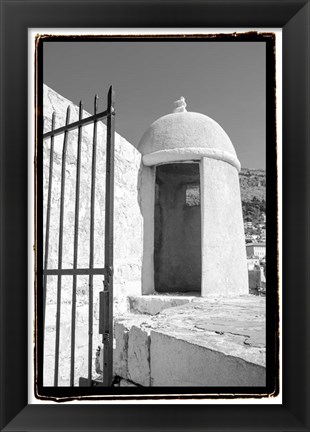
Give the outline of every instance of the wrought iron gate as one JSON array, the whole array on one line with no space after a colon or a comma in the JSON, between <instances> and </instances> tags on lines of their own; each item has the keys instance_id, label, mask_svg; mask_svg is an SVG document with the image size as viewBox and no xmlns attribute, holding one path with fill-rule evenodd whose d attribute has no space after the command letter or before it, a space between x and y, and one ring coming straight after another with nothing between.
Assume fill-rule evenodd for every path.
<instances>
[{"instance_id":1,"label":"wrought iron gate","mask_svg":"<svg viewBox=\"0 0 310 432\"><path fill-rule=\"evenodd\" d=\"M88 275L88 375L87 379L80 379L80 385L94 385L111 386L113 377L113 204L114 182L114 141L115 129L114 92L111 85L108 93L106 110L98 113L98 97L96 96L94 102L94 114L83 119L83 107L81 101L79 105L79 120L70 124L70 106L67 110L65 126L55 129L55 113L53 113L51 130L43 135L44 140L49 139L49 162L48 185L46 204L46 211L43 274L43 322L45 330L46 314L46 296L48 280L48 276L57 276L56 303L54 378L54 387L59 386L60 324L60 315L62 304L62 277L72 276L71 330L70 386L74 386L75 372L76 307L77 277L81 275ZM90 211L89 264L88 268L78 268L80 189L81 157L81 145L84 126L93 124L91 171ZM106 152L105 209L104 265L100 268L94 266L94 228L96 177L97 131L97 122L102 119L107 119ZM66 170L66 165L68 133L73 130L78 130L77 145L75 195L73 262L72 268L63 268L63 246ZM51 197L52 196L54 149L54 137L63 133L61 165L59 226L58 237L58 265L53 268L48 267L51 242L50 235ZM92 362L93 350L93 279L95 275L102 275L104 279L104 286L99 299L99 332L102 336L103 350L103 369L102 382L93 382L93 366Z\"/></svg>"}]
</instances>

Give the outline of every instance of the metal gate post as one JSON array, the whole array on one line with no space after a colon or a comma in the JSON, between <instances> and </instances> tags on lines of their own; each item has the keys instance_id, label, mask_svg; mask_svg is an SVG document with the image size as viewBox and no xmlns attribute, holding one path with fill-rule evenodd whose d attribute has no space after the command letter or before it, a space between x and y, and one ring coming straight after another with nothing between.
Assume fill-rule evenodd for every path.
<instances>
[{"instance_id":1,"label":"metal gate post","mask_svg":"<svg viewBox=\"0 0 310 432\"><path fill-rule=\"evenodd\" d=\"M104 310L109 312L103 316L103 342L104 346L103 351L103 385L108 387L112 385L113 373L113 223L114 201L114 156L115 122L114 97L114 91L111 85L108 95L108 105L106 155L106 194L105 217L105 269L104 292L104 301L106 306Z\"/></svg>"}]
</instances>

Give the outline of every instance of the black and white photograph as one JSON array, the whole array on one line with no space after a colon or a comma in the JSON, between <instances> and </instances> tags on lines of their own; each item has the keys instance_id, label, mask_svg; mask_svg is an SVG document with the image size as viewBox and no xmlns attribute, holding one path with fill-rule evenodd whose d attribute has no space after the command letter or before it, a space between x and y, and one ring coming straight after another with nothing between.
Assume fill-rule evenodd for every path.
<instances>
[{"instance_id":1,"label":"black and white photograph","mask_svg":"<svg viewBox=\"0 0 310 432\"><path fill-rule=\"evenodd\" d=\"M46 33L37 36L36 66L37 140L37 254L35 375L36 398L114 395L179 394L252 396L261 398L274 397L279 393L278 311L279 303L277 215L277 144L275 98L275 33L237 32L233 34L115 37L55 35Z\"/></svg>"},{"instance_id":2,"label":"black and white photograph","mask_svg":"<svg viewBox=\"0 0 310 432\"><path fill-rule=\"evenodd\" d=\"M309 216L310 178L309 107L310 0L147 0L39 0L0 0L0 395L0 430L4 432L22 431L215 432L248 432L310 431L309 292Z\"/></svg>"}]
</instances>

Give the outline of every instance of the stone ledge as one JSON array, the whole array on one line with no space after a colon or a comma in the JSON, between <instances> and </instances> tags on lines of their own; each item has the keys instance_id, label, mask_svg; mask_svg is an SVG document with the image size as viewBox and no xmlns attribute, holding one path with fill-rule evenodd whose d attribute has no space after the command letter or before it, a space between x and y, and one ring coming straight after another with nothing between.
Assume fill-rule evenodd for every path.
<instances>
[{"instance_id":1,"label":"stone ledge","mask_svg":"<svg viewBox=\"0 0 310 432\"><path fill-rule=\"evenodd\" d=\"M129 341L131 329L136 334L132 341L138 348L128 357L129 349L127 349L127 371L123 367L124 378L134 381L141 385L162 386L185 385L197 385L198 376L204 377L201 385L246 385L250 386L264 385L265 375L265 298L247 295L230 298L195 298L185 304L166 309L156 315L138 314L128 314L116 320L115 326L122 326L129 335ZM137 367L143 365L143 377L135 381L128 371L136 377ZM215 373L214 364L218 366L222 373ZM116 368L119 359L116 355L114 361ZM230 374L224 372L229 365ZM192 360L194 367L191 371L190 364ZM148 373L150 373L150 384L148 384ZM145 342L149 338L149 345ZM217 377L217 382L212 378ZM143 344L144 350L140 348Z\"/></svg>"},{"instance_id":2,"label":"stone ledge","mask_svg":"<svg viewBox=\"0 0 310 432\"><path fill-rule=\"evenodd\" d=\"M248 386L266 386L266 373L264 367L245 361L239 357L234 355L227 355L218 350L216 351L179 338L156 331L151 331L151 350L150 354L151 364L151 386L189 386L198 387L223 386L227 387Z\"/></svg>"},{"instance_id":3,"label":"stone ledge","mask_svg":"<svg viewBox=\"0 0 310 432\"><path fill-rule=\"evenodd\" d=\"M148 332L134 325L129 331L128 342L128 353L127 366L128 379L132 382L136 383L143 386L150 386L151 373L150 368L150 336Z\"/></svg>"},{"instance_id":4,"label":"stone ledge","mask_svg":"<svg viewBox=\"0 0 310 432\"><path fill-rule=\"evenodd\" d=\"M155 295L133 296L129 296L129 309L131 313L135 313L151 315L156 315L160 313L165 309L174 307L182 305L190 302L197 297L193 296L183 296L163 295L153 294Z\"/></svg>"}]
</instances>

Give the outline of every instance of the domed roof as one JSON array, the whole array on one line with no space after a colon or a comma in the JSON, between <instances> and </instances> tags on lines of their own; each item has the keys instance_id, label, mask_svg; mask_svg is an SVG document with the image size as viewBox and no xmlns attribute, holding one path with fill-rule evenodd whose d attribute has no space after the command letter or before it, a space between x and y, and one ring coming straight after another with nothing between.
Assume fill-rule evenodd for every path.
<instances>
[{"instance_id":1,"label":"domed roof","mask_svg":"<svg viewBox=\"0 0 310 432\"><path fill-rule=\"evenodd\" d=\"M143 135L139 143L138 148L143 156L143 161L145 165L154 165L161 163L184 160L190 160L201 159L201 157L208 157L223 160L233 165L240 171L240 163L237 158L235 150L227 134L219 124L208 116L194 112L187 112L185 108L186 104L183 97L179 101L175 102L176 107L173 113L164 116L155 121L146 131Z\"/></svg>"}]
</instances>

